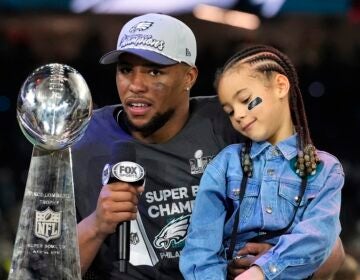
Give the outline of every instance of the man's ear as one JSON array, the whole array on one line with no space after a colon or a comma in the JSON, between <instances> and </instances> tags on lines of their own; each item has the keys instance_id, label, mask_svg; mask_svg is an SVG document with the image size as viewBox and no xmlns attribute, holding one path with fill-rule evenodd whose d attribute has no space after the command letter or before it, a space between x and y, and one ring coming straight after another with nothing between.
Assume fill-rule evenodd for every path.
<instances>
[{"instance_id":1,"label":"man's ear","mask_svg":"<svg viewBox=\"0 0 360 280\"><path fill-rule=\"evenodd\" d=\"M284 75L282 74L276 74L275 79L275 85L277 90L278 96L280 99L287 97L289 93L290 85L289 79Z\"/></svg>"},{"instance_id":2,"label":"man's ear","mask_svg":"<svg viewBox=\"0 0 360 280\"><path fill-rule=\"evenodd\" d=\"M198 70L195 66L190 68L189 68L186 74L186 78L185 82L186 84L186 88L188 88L190 90L195 83L198 76Z\"/></svg>"}]
</instances>

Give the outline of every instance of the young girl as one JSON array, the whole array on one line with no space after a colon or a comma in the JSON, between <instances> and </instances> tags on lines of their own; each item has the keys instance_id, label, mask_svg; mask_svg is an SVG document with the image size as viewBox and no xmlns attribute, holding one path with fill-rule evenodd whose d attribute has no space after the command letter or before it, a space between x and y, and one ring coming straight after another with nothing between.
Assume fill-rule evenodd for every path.
<instances>
[{"instance_id":1,"label":"young girl","mask_svg":"<svg viewBox=\"0 0 360 280\"><path fill-rule=\"evenodd\" d=\"M255 257L251 267L238 276L235 280L278 279L303 279L309 277L329 255L341 228L339 218L341 199L341 191L344 181L344 175L342 167L338 160L328 153L315 149L310 136L296 71L286 55L271 47L267 46L254 46L241 51L228 60L217 74L215 85L223 108L228 115L234 127L248 139L245 143L230 145L217 155L207 167L200 184L185 246L181 253L180 267L185 279L226 279L227 262L236 256L236 252L248 242L265 242L274 246L260 256Z\"/></svg>"}]
</instances>

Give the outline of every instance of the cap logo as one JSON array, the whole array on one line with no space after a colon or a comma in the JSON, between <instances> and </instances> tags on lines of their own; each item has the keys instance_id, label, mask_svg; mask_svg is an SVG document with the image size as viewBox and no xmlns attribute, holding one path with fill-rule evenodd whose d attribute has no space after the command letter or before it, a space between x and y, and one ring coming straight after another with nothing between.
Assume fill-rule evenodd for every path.
<instances>
[{"instance_id":1,"label":"cap logo","mask_svg":"<svg viewBox=\"0 0 360 280\"><path fill-rule=\"evenodd\" d=\"M118 46L118 49L121 49L126 48L130 46L140 46L149 47L161 51L164 49L165 45L165 41L152 38L152 35L146 35L138 34L136 35L129 35L131 36L126 35L122 38Z\"/></svg>"},{"instance_id":2,"label":"cap logo","mask_svg":"<svg viewBox=\"0 0 360 280\"><path fill-rule=\"evenodd\" d=\"M131 27L129 30L130 33L133 33L137 31L143 31L148 29L149 28L153 25L153 22L152 22L145 21L141 22Z\"/></svg>"},{"instance_id":3,"label":"cap logo","mask_svg":"<svg viewBox=\"0 0 360 280\"><path fill-rule=\"evenodd\" d=\"M191 56L191 53L189 49L187 47L186 49L186 56Z\"/></svg>"}]
</instances>

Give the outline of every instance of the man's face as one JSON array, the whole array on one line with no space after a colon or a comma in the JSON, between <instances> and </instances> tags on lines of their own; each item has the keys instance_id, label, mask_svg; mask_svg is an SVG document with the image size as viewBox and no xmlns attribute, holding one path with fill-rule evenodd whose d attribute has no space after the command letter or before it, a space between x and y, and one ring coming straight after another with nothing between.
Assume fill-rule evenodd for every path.
<instances>
[{"instance_id":1,"label":"man's face","mask_svg":"<svg viewBox=\"0 0 360 280\"><path fill-rule=\"evenodd\" d=\"M185 90L189 85L189 72L191 67L181 64L177 64L169 66L158 65L131 54L124 54L120 56L117 68L116 81L120 99L127 117L130 129L141 132L146 136L151 134L173 120L175 121L180 112L188 103L188 95Z\"/></svg>"}]
</instances>

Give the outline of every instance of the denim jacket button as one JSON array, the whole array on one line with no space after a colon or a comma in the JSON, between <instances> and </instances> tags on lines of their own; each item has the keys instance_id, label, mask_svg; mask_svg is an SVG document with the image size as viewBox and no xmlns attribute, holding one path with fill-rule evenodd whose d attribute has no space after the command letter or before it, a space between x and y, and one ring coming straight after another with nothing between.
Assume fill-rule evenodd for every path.
<instances>
[{"instance_id":1,"label":"denim jacket button","mask_svg":"<svg viewBox=\"0 0 360 280\"><path fill-rule=\"evenodd\" d=\"M275 265L271 264L270 263L269 269L272 273L276 273L277 271L277 267Z\"/></svg>"},{"instance_id":2,"label":"denim jacket button","mask_svg":"<svg viewBox=\"0 0 360 280\"><path fill-rule=\"evenodd\" d=\"M272 214L272 208L270 207L266 207L265 209L266 213L271 214Z\"/></svg>"},{"instance_id":3,"label":"denim jacket button","mask_svg":"<svg viewBox=\"0 0 360 280\"><path fill-rule=\"evenodd\" d=\"M272 176L273 176L275 172L274 169L268 169L267 171L267 175Z\"/></svg>"},{"instance_id":4,"label":"denim jacket button","mask_svg":"<svg viewBox=\"0 0 360 280\"><path fill-rule=\"evenodd\" d=\"M276 149L278 148L274 148L272 151L272 155L274 156L278 156L279 154L278 150Z\"/></svg>"},{"instance_id":5,"label":"denim jacket button","mask_svg":"<svg viewBox=\"0 0 360 280\"><path fill-rule=\"evenodd\" d=\"M235 196L239 196L240 192L240 189L235 189L233 190L232 191L232 195Z\"/></svg>"}]
</instances>

